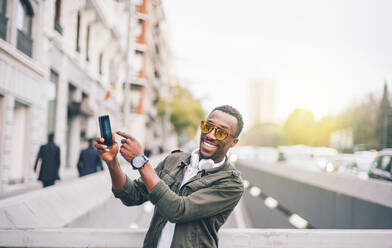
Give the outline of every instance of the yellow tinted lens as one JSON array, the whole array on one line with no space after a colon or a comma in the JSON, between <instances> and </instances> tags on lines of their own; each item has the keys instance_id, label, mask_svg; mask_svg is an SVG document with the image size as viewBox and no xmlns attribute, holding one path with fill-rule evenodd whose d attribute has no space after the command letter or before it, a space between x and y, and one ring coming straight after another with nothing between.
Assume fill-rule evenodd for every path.
<instances>
[{"instance_id":1,"label":"yellow tinted lens","mask_svg":"<svg viewBox=\"0 0 392 248\"><path fill-rule=\"evenodd\" d=\"M225 130L218 128L217 128L215 132L215 136L218 140L222 140L226 138L228 134Z\"/></svg>"},{"instance_id":2,"label":"yellow tinted lens","mask_svg":"<svg viewBox=\"0 0 392 248\"><path fill-rule=\"evenodd\" d=\"M211 132L212 128L213 128L212 125L205 121L202 121L201 126L201 131L206 134L207 133Z\"/></svg>"}]
</instances>

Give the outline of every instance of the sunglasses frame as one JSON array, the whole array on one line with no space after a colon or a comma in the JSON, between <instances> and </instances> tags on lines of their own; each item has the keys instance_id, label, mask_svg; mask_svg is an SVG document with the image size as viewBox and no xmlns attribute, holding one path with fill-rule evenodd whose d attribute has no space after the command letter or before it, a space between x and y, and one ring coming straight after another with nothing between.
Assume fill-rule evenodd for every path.
<instances>
[{"instance_id":1,"label":"sunglasses frame","mask_svg":"<svg viewBox=\"0 0 392 248\"><path fill-rule=\"evenodd\" d=\"M215 131L214 137L215 136L217 140L222 141L226 139L228 137L232 136L230 132L226 130L216 126L213 124L207 121L203 120L202 120L200 125L201 131L203 134L207 134L213 131L214 129ZM219 130L220 130L227 133L227 136L226 137L222 139L218 139L217 135L216 137L216 131ZM206 133L202 131L203 122L204 123L205 123L212 126L212 129L210 131Z\"/></svg>"}]
</instances>

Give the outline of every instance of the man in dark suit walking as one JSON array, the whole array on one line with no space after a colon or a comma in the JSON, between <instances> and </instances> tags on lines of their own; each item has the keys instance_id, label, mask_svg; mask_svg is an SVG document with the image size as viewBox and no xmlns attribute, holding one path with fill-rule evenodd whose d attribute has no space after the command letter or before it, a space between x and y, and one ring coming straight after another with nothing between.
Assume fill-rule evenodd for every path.
<instances>
[{"instance_id":1,"label":"man in dark suit walking","mask_svg":"<svg viewBox=\"0 0 392 248\"><path fill-rule=\"evenodd\" d=\"M37 169L38 162L41 158L41 168L40 168L38 180L42 181L43 187L47 187L54 184L56 180L60 179L58 173L60 165L60 150L58 146L54 142L54 134L50 133L48 136L48 143L41 146L34 166L34 171L38 170Z\"/></svg>"},{"instance_id":2,"label":"man in dark suit walking","mask_svg":"<svg viewBox=\"0 0 392 248\"><path fill-rule=\"evenodd\" d=\"M99 170L103 170L102 161L96 149L93 145L94 140L93 139L89 139L88 141L89 147L81 151L79 158L78 164L77 164L80 177L97 172Z\"/></svg>"}]
</instances>

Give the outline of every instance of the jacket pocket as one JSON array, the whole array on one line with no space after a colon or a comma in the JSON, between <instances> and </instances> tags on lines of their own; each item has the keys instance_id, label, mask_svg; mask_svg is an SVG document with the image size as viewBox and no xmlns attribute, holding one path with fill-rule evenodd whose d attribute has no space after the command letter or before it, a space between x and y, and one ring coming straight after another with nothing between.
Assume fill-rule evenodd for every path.
<instances>
[{"instance_id":1,"label":"jacket pocket","mask_svg":"<svg viewBox=\"0 0 392 248\"><path fill-rule=\"evenodd\" d=\"M175 179L168 174L162 174L164 175L160 178L169 186L172 186L175 181Z\"/></svg>"},{"instance_id":2,"label":"jacket pocket","mask_svg":"<svg viewBox=\"0 0 392 248\"><path fill-rule=\"evenodd\" d=\"M186 185L186 187L190 190L186 190L189 192L187 193L192 193L198 190L206 187L207 185L201 180L196 180Z\"/></svg>"}]
</instances>

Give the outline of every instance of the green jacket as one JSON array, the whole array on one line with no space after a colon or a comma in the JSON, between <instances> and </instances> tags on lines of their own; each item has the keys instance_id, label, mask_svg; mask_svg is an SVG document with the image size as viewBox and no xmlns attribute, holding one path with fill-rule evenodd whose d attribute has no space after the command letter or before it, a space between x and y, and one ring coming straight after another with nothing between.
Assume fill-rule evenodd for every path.
<instances>
[{"instance_id":1,"label":"green jacket","mask_svg":"<svg viewBox=\"0 0 392 248\"><path fill-rule=\"evenodd\" d=\"M180 152L175 152L165 158L155 169L158 175L161 179L149 195L144 184L140 178L133 181L127 177L125 186L120 190L112 190L116 198L119 198L125 205L130 206L139 205L149 200L155 205L154 213L151 221L150 226L145 238L143 247L157 247L158 241L162 230L167 221L176 223L175 231L171 247L218 247L218 230L224 223L242 196L244 189L240 174L227 160L224 164L219 167L199 171L197 175L189 180L183 187L179 188L183 179L184 169L190 162L190 153Z\"/></svg>"}]
</instances>

